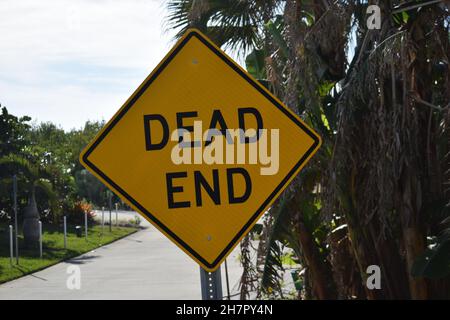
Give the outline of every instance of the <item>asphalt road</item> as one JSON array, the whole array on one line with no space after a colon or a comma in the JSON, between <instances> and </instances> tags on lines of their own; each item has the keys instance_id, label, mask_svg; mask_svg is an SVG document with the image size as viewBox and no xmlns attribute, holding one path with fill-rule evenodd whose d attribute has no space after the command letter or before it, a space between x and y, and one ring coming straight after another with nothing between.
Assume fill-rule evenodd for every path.
<instances>
[{"instance_id":1,"label":"asphalt road","mask_svg":"<svg viewBox=\"0 0 450 320\"><path fill-rule=\"evenodd\" d=\"M75 258L38 272L7 283L0 286L0 299L201 299L200 276L199 266L195 263L183 252L153 227L149 227L130 236ZM231 294L237 293L239 280L242 270L238 262L239 246L227 259L228 264ZM69 276L67 272L68 267L74 265L79 266L81 273L81 289L68 289L66 282ZM222 267L223 294L227 294L224 272Z\"/></svg>"}]
</instances>

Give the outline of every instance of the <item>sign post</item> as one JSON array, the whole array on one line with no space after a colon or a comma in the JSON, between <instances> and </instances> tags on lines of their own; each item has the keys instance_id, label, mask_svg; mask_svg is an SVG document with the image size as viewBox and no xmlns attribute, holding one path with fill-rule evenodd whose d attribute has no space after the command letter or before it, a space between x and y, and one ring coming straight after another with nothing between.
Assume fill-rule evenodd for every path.
<instances>
[{"instance_id":1,"label":"sign post","mask_svg":"<svg viewBox=\"0 0 450 320\"><path fill-rule=\"evenodd\" d=\"M231 299L230 290L229 277L228 272L228 268L227 261L226 259L224 260L225 272L226 285L227 293L227 300L229 300Z\"/></svg>"},{"instance_id":2,"label":"sign post","mask_svg":"<svg viewBox=\"0 0 450 320\"><path fill-rule=\"evenodd\" d=\"M163 233L207 272L214 273L227 256L302 169L321 145L320 137L295 114L198 30L190 29L181 39L83 151L80 156L80 162L112 191Z\"/></svg>"},{"instance_id":3,"label":"sign post","mask_svg":"<svg viewBox=\"0 0 450 320\"><path fill-rule=\"evenodd\" d=\"M221 270L220 265L215 271L211 272L207 271L200 267L201 290L202 296L202 300L223 300L222 286L221 275Z\"/></svg>"}]
</instances>

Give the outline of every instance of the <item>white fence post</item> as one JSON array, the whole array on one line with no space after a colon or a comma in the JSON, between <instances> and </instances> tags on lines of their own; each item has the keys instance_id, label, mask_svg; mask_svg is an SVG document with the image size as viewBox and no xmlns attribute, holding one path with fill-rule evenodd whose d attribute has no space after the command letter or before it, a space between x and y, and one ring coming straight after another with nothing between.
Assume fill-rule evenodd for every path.
<instances>
[{"instance_id":1,"label":"white fence post","mask_svg":"<svg viewBox=\"0 0 450 320\"><path fill-rule=\"evenodd\" d=\"M115 209L116 213L115 211L116 215L116 228L118 225L118 203L115 203Z\"/></svg>"},{"instance_id":2,"label":"white fence post","mask_svg":"<svg viewBox=\"0 0 450 320\"><path fill-rule=\"evenodd\" d=\"M42 223L43 222L39 221L39 243L40 253L40 257L41 259L43 255L42 248Z\"/></svg>"},{"instance_id":3,"label":"white fence post","mask_svg":"<svg viewBox=\"0 0 450 320\"><path fill-rule=\"evenodd\" d=\"M65 215L64 218L64 248L67 249L67 220Z\"/></svg>"},{"instance_id":4,"label":"white fence post","mask_svg":"<svg viewBox=\"0 0 450 320\"><path fill-rule=\"evenodd\" d=\"M9 225L9 230L10 246L10 264L13 265L13 257L14 259L13 250L14 252L13 247L13 229L12 225Z\"/></svg>"},{"instance_id":5,"label":"white fence post","mask_svg":"<svg viewBox=\"0 0 450 320\"><path fill-rule=\"evenodd\" d=\"M15 239L15 248L16 264L19 265L19 246L18 231L19 233L18 224L18 220L17 215L18 211L17 202L17 176L13 174L13 201L14 217L15 215L14 221L15 227L14 225Z\"/></svg>"},{"instance_id":6,"label":"white fence post","mask_svg":"<svg viewBox=\"0 0 450 320\"><path fill-rule=\"evenodd\" d=\"M102 221L101 226L102 224L101 231L103 235L104 227L104 207L102 207Z\"/></svg>"},{"instance_id":7,"label":"white fence post","mask_svg":"<svg viewBox=\"0 0 450 320\"><path fill-rule=\"evenodd\" d=\"M87 212L85 212L85 238L87 241L88 237L88 225Z\"/></svg>"}]
</instances>

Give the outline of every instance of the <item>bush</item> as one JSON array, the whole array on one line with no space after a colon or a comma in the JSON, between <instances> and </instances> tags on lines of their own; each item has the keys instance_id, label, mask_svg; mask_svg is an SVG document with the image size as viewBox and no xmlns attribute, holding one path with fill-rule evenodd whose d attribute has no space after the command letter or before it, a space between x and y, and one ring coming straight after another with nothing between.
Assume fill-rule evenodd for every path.
<instances>
[{"instance_id":1,"label":"bush","mask_svg":"<svg viewBox=\"0 0 450 320\"><path fill-rule=\"evenodd\" d=\"M95 214L93 210L93 208L91 204L85 201L75 201L72 206L66 210L67 222L73 224L84 224L84 217L85 213L87 213L88 221L90 224L94 222L94 218Z\"/></svg>"}]
</instances>

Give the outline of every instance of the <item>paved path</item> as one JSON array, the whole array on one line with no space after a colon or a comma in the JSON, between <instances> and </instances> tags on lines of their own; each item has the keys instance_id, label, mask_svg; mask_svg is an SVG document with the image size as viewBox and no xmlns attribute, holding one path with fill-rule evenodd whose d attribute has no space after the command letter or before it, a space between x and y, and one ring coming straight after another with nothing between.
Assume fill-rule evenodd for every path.
<instances>
[{"instance_id":1,"label":"paved path","mask_svg":"<svg viewBox=\"0 0 450 320\"><path fill-rule=\"evenodd\" d=\"M130 236L73 259L28 276L7 283L0 286L0 299L201 299L199 267L183 252L153 227L149 227ZM238 281L242 271L238 261L239 247L227 258L232 294L237 292ZM81 273L81 290L69 290L66 285L68 276L67 269L69 265L76 265L80 267ZM222 269L223 291L226 295L226 288L224 270Z\"/></svg>"}]
</instances>

